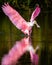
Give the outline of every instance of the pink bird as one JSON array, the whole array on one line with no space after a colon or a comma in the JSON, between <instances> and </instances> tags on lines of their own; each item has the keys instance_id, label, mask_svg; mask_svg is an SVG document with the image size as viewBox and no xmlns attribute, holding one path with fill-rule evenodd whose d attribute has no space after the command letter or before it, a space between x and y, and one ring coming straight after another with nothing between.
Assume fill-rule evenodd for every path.
<instances>
[{"instance_id":1,"label":"pink bird","mask_svg":"<svg viewBox=\"0 0 52 65\"><path fill-rule=\"evenodd\" d=\"M35 23L38 28L41 27L37 24L36 20L33 20L39 15L40 11L40 7L38 5L36 8L33 12L31 17L30 22L27 22L20 14L7 3L7 5L5 2L3 6L2 4L2 9L5 14L6 15L7 15L13 24L25 34L31 35L30 34L29 30L30 32L32 27Z\"/></svg>"},{"instance_id":2,"label":"pink bird","mask_svg":"<svg viewBox=\"0 0 52 65\"><path fill-rule=\"evenodd\" d=\"M37 54L35 52L38 48L38 47L35 49L33 48L29 39L29 37L27 38L25 38L20 41L16 42L16 43L13 47L9 52L9 53L2 58L2 63L0 64L5 65L15 65L17 60L27 51L29 51L30 52L31 60L33 64L38 65L38 62L39 58ZM25 20L24 19L20 14L7 3L7 5L5 2L3 6L2 4L2 9L4 13L8 16L12 23L25 34L31 35L30 34L32 30L31 30L33 25L34 25L35 23L38 28L40 27L37 23L35 19L39 14L40 12L40 8L38 5L36 8L33 12L31 17L30 22L28 22Z\"/></svg>"},{"instance_id":3,"label":"pink bird","mask_svg":"<svg viewBox=\"0 0 52 65\"><path fill-rule=\"evenodd\" d=\"M36 53L36 52L38 48L38 46L35 50L32 46L31 44L30 46L31 42L29 41L29 37L27 38L25 38L20 41L17 41L15 45L11 48L12 49L8 51L10 52L2 58L2 60L1 65L16 65L17 62L23 54L27 51L31 52L30 53L31 58L30 58L32 63L36 65L38 64L38 59L39 61L38 57L39 58L37 54Z\"/></svg>"},{"instance_id":4,"label":"pink bird","mask_svg":"<svg viewBox=\"0 0 52 65\"><path fill-rule=\"evenodd\" d=\"M27 51L27 47L29 44L29 37L27 38L25 38L20 41L17 41L13 47L12 47L10 51L9 49L9 53L2 58L2 60L1 65L15 65L16 63L23 54Z\"/></svg>"}]
</instances>

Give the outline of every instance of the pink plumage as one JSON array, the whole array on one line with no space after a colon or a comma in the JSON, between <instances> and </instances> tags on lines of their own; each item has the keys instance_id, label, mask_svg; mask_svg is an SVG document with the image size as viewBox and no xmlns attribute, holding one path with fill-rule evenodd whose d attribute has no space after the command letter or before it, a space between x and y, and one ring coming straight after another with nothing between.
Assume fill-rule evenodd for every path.
<instances>
[{"instance_id":1,"label":"pink plumage","mask_svg":"<svg viewBox=\"0 0 52 65\"><path fill-rule=\"evenodd\" d=\"M38 16L40 12L40 8L38 7L36 7L36 8L32 14L30 21L31 22L26 22L26 20L14 9L7 3L7 5L5 2L3 6L2 4L2 9L3 11L9 18L13 24L25 34L29 34L27 35L31 34L29 32L34 24L34 23L37 24L37 22L34 22L34 19ZM37 27L38 27L38 26L37 25Z\"/></svg>"},{"instance_id":2,"label":"pink plumage","mask_svg":"<svg viewBox=\"0 0 52 65\"><path fill-rule=\"evenodd\" d=\"M29 42L29 37L27 38L25 38L20 41L15 42L17 43L11 48L13 49L10 49L8 54L5 55L2 59L1 65L16 65L16 64L22 55L27 51L31 52L30 53L30 58L32 63L36 65L38 65L39 58L38 54L35 53L38 48L34 49L32 46L30 40Z\"/></svg>"},{"instance_id":3,"label":"pink plumage","mask_svg":"<svg viewBox=\"0 0 52 65\"><path fill-rule=\"evenodd\" d=\"M33 11L30 21L33 22L35 18L39 15L40 11L40 7L38 5L34 11Z\"/></svg>"},{"instance_id":4,"label":"pink plumage","mask_svg":"<svg viewBox=\"0 0 52 65\"><path fill-rule=\"evenodd\" d=\"M5 3L2 7L3 12L7 15L13 24L24 33L26 34L25 30L29 30L29 26L27 24L26 20L24 20L24 18L15 10L7 3L8 4ZM26 33L29 34L29 33L30 32Z\"/></svg>"},{"instance_id":5,"label":"pink plumage","mask_svg":"<svg viewBox=\"0 0 52 65\"><path fill-rule=\"evenodd\" d=\"M25 38L18 42L18 40L16 43L13 47L9 52L9 53L2 58L2 65L13 65L14 64L15 65L17 60L27 51L31 52L30 53L32 63L35 63L35 65L38 65L38 55L36 54L34 54L34 48L32 46L30 40L29 42L29 37L27 38ZM36 24L38 28L40 27L34 19L39 15L40 11L40 7L38 5L36 8L33 12L31 17L30 22L26 22L26 20L14 9L7 3L8 4L4 3L4 5L2 7L3 12L7 15L13 24L25 34L31 35L30 34L30 33L32 30L31 29L34 24ZM29 33L29 31L30 31L30 32Z\"/></svg>"},{"instance_id":6,"label":"pink plumage","mask_svg":"<svg viewBox=\"0 0 52 65\"><path fill-rule=\"evenodd\" d=\"M30 50L31 61L33 65L38 65L39 61L39 55L35 53L37 52L34 52L38 50L34 49L32 50Z\"/></svg>"},{"instance_id":7,"label":"pink plumage","mask_svg":"<svg viewBox=\"0 0 52 65\"><path fill-rule=\"evenodd\" d=\"M9 52L9 53L2 58L2 62L1 65L15 65L18 59L26 52L27 48L27 47L29 44L29 38L25 38L20 41L17 41L16 43Z\"/></svg>"},{"instance_id":8,"label":"pink plumage","mask_svg":"<svg viewBox=\"0 0 52 65\"><path fill-rule=\"evenodd\" d=\"M39 61L39 55L34 53L32 53L33 57L32 60L32 64L34 65L38 65Z\"/></svg>"}]
</instances>

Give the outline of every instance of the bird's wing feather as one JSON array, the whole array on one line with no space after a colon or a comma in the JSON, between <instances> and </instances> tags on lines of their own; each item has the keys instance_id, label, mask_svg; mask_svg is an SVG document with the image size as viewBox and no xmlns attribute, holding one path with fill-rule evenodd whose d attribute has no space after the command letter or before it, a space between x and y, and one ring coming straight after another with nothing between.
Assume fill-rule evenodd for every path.
<instances>
[{"instance_id":1,"label":"bird's wing feather","mask_svg":"<svg viewBox=\"0 0 52 65\"><path fill-rule=\"evenodd\" d=\"M18 29L22 30L23 33L27 28L28 26L26 20L14 9L7 3L7 5L5 2L3 6L2 4L2 9L6 16L7 15L11 21Z\"/></svg>"},{"instance_id":2,"label":"bird's wing feather","mask_svg":"<svg viewBox=\"0 0 52 65\"><path fill-rule=\"evenodd\" d=\"M26 38L21 39L23 40L17 41L16 40L16 44L11 48L13 49L10 49L8 54L3 57L2 60L1 65L16 65L13 63L16 63L19 59L26 51L26 49L29 44L29 36L28 38L24 37Z\"/></svg>"},{"instance_id":3,"label":"bird's wing feather","mask_svg":"<svg viewBox=\"0 0 52 65\"><path fill-rule=\"evenodd\" d=\"M35 18L39 15L40 11L40 7L38 5L35 10L33 12L31 16L31 17L30 21L33 22Z\"/></svg>"}]
</instances>

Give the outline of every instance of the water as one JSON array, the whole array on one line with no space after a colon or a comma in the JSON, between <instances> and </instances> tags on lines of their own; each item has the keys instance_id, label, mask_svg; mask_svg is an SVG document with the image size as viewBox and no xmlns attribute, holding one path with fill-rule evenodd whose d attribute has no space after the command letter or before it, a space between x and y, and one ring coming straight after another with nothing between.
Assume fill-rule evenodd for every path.
<instances>
[{"instance_id":1,"label":"water","mask_svg":"<svg viewBox=\"0 0 52 65\"><path fill-rule=\"evenodd\" d=\"M32 33L32 37L31 35L32 40L32 44L34 48L38 45L40 45L40 48L38 52L40 58L38 59L40 59L39 64L42 65L51 65L52 55L52 27L51 23L52 25L52 20L51 15L52 17L52 12L46 11L41 12L40 14L36 19L39 25L40 25L40 29L36 29L38 28L34 25L35 26L31 29L33 30ZM11 49L15 42L16 41L21 40L25 35L12 24L8 18L9 17L7 17L2 13L4 12L0 13L1 17L0 15L0 62L1 64L1 60L4 54L7 54L10 49ZM28 55L26 54L25 56L26 58L28 58L24 61L28 64L26 65L29 65L27 61L26 60L28 59L29 60L30 60L28 56L29 54ZM25 17L29 15L27 11L27 13L28 15L25 14L24 18L28 21L28 20L30 20ZM24 14L23 13L23 15L24 15ZM30 18L30 17L29 16L29 18ZM26 57L26 56L27 56L28 57ZM23 59L24 59L24 58L23 57Z\"/></svg>"}]
</instances>

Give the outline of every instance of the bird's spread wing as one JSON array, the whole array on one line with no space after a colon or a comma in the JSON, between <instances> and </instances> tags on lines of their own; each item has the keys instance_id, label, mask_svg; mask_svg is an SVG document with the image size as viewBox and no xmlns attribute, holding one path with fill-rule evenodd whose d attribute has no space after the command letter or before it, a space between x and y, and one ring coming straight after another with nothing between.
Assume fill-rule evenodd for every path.
<instances>
[{"instance_id":1,"label":"bird's spread wing","mask_svg":"<svg viewBox=\"0 0 52 65\"><path fill-rule=\"evenodd\" d=\"M39 48L39 46L35 47L37 48L35 49L31 46L29 50L30 50L31 61L33 64L34 65L38 65L39 60L39 56L40 55L36 54L36 52Z\"/></svg>"},{"instance_id":2,"label":"bird's spread wing","mask_svg":"<svg viewBox=\"0 0 52 65\"><path fill-rule=\"evenodd\" d=\"M30 21L33 22L35 18L39 15L40 11L40 7L38 5L34 11L33 11Z\"/></svg>"},{"instance_id":3,"label":"bird's spread wing","mask_svg":"<svg viewBox=\"0 0 52 65\"><path fill-rule=\"evenodd\" d=\"M16 41L16 44L12 47L13 48L9 50L9 53L2 58L2 62L1 65L15 65L15 64L19 59L26 51L26 49L29 44L29 37L27 38L23 38L22 40L18 41Z\"/></svg>"},{"instance_id":4,"label":"bird's spread wing","mask_svg":"<svg viewBox=\"0 0 52 65\"><path fill-rule=\"evenodd\" d=\"M26 33L25 30L27 29L28 31L28 26L26 20L24 20L24 18L14 9L7 3L7 5L5 2L3 6L2 4L2 9L5 14L6 15L7 15L13 24L24 33ZM27 33L28 35L28 32Z\"/></svg>"}]
</instances>

